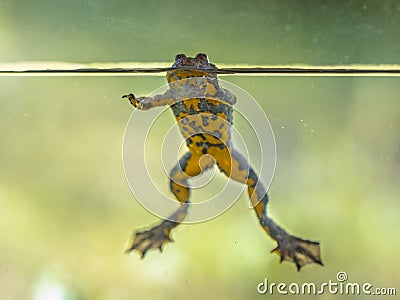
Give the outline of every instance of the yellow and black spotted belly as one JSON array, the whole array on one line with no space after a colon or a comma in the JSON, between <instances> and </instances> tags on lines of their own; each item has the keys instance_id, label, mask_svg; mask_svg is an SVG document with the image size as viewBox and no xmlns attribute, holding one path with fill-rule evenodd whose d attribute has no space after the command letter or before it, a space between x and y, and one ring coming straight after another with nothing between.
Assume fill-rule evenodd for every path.
<instances>
[{"instance_id":1,"label":"yellow and black spotted belly","mask_svg":"<svg viewBox=\"0 0 400 300\"><path fill-rule=\"evenodd\" d=\"M230 142L232 119L233 107L230 105L217 100L212 100L204 98L199 99L192 99L181 101L171 106L173 112L178 123L181 133L186 140L187 145L190 150L200 146L204 149L208 146L223 144L225 146L230 146Z\"/></svg>"},{"instance_id":2,"label":"yellow and black spotted belly","mask_svg":"<svg viewBox=\"0 0 400 300\"><path fill-rule=\"evenodd\" d=\"M245 158L233 146L231 140L231 130L233 114L233 106L236 102L236 96L229 91L220 87L217 78L215 65L209 63L206 54L199 53L195 58L187 57L183 54L177 55L172 70L167 72L167 77L169 88L164 94L148 97L135 98L134 94L124 95L123 98L128 98L132 105L139 109L145 110L158 106L170 105L188 149L170 173L170 189L182 206L166 220L149 230L135 233L133 241L127 251L136 250L140 252L143 258L149 249L157 248L161 250L164 244L171 241L170 232L184 220L186 216L190 197L189 179L200 174L215 165L227 176L234 180L247 185L249 196L261 225L267 234L278 243L278 247L272 251L279 254L282 260L286 260L296 264L298 270L305 265L312 263L322 264L321 260L319 243L298 238L289 234L272 220L267 213L268 196L256 173Z\"/></svg>"}]
</instances>

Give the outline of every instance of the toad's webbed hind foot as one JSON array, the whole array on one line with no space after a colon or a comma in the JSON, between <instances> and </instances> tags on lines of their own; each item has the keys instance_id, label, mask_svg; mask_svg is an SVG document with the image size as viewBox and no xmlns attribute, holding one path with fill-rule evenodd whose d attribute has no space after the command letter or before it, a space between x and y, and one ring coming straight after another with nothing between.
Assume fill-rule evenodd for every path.
<instances>
[{"instance_id":1,"label":"toad's webbed hind foot","mask_svg":"<svg viewBox=\"0 0 400 300\"><path fill-rule=\"evenodd\" d=\"M296 264L298 271L302 267L308 264L315 263L323 265L320 254L320 247L319 242L304 240L290 235L286 233L280 235L277 240L279 246L271 251L271 252L279 254L281 258L281 262L286 261L292 262Z\"/></svg>"},{"instance_id":2,"label":"toad's webbed hind foot","mask_svg":"<svg viewBox=\"0 0 400 300\"><path fill-rule=\"evenodd\" d=\"M133 250L137 250L141 255L142 260L149 249L159 249L161 252L164 245L169 242L173 241L169 236L171 230L168 225L170 221L165 221L157 226L156 226L149 230L140 232L135 232L132 240L131 245L126 251L127 254Z\"/></svg>"},{"instance_id":3,"label":"toad's webbed hind foot","mask_svg":"<svg viewBox=\"0 0 400 300\"><path fill-rule=\"evenodd\" d=\"M288 261L293 263L297 266L298 272L304 266L312 263L316 263L322 265L320 246L319 242L306 240L293 236L289 234L283 229L270 219L262 220L262 225L267 232L273 239L277 241L278 246L270 252L275 253L281 256L281 261Z\"/></svg>"}]
</instances>

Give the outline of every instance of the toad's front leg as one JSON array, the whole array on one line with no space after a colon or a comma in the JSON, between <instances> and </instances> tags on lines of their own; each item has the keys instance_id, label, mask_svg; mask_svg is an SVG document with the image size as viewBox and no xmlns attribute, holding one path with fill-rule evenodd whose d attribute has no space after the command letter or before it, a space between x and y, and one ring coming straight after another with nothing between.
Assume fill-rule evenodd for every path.
<instances>
[{"instance_id":1,"label":"toad's front leg","mask_svg":"<svg viewBox=\"0 0 400 300\"><path fill-rule=\"evenodd\" d=\"M141 109L144 109L142 108L141 99L142 101L144 97L142 97L136 98L134 94L130 93L131 94L123 95L122 98L127 98L134 107Z\"/></svg>"},{"instance_id":2,"label":"toad's front leg","mask_svg":"<svg viewBox=\"0 0 400 300\"><path fill-rule=\"evenodd\" d=\"M147 110L154 107L161 106L171 105L176 102L176 100L172 93L169 90L163 94L152 96L154 97L140 97L136 98L134 94L132 93L125 95L122 96L122 98L127 98L133 106L139 109L143 110Z\"/></svg>"}]
</instances>

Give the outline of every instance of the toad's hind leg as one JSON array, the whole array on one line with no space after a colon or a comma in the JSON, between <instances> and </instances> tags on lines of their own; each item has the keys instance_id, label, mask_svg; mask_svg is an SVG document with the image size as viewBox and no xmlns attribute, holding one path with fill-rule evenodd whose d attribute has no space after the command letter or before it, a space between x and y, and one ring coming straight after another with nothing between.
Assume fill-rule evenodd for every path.
<instances>
[{"instance_id":1,"label":"toad's hind leg","mask_svg":"<svg viewBox=\"0 0 400 300\"><path fill-rule=\"evenodd\" d=\"M169 235L171 231L183 221L187 214L190 194L190 189L188 185L188 178L199 175L202 171L199 164L199 158L188 151L179 161L179 162L172 170L170 174L170 188L173 193L181 205L180 208L167 219L149 230L134 233L133 241L127 252L134 250L140 252L142 259L148 250L153 249L158 249L161 251L164 244L172 241Z\"/></svg>"},{"instance_id":2,"label":"toad's hind leg","mask_svg":"<svg viewBox=\"0 0 400 300\"><path fill-rule=\"evenodd\" d=\"M258 177L245 158L237 151L231 149L231 159L230 163L221 164L217 162L220 169L228 176L234 180L244 183L248 186L248 193L258 218L261 226L271 238L278 242L278 246L272 252L279 254L282 262L284 260L295 263L298 269L310 263L317 263L322 265L320 254L319 242L304 240L289 234L268 217L267 212L268 195L265 189L259 181L258 183Z\"/></svg>"}]
</instances>

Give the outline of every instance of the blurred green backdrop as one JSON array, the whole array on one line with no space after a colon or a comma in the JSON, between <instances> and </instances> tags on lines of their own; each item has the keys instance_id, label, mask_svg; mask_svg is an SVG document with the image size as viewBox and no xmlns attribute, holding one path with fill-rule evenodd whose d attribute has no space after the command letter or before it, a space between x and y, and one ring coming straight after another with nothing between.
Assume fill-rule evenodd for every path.
<instances>
[{"instance_id":1,"label":"blurred green backdrop","mask_svg":"<svg viewBox=\"0 0 400 300\"><path fill-rule=\"evenodd\" d=\"M291 233L321 241L324 267L310 266L298 273L293 265L279 262L278 257L268 253L275 245L261 230L253 213L247 209L247 194L243 196L229 211L217 218L201 224L180 226L173 235L176 243L167 245L162 255L152 251L142 262L136 254L122 255L127 240L133 230L159 221L135 201L125 181L121 157L123 132L133 108L119 98L127 91L145 95L166 82L163 77L3 77L0 81L0 299L232 299L279 298L279 294L259 296L255 287L266 278L274 282L314 282L318 284L336 279L337 272L346 271L350 282L370 282L376 287L399 287L400 277L399 241L400 149L400 84L397 78L373 77L265 77L228 76L222 77L245 89L258 100L271 121L276 136L278 157L276 173L271 189L270 214ZM0 0L0 62L37 61L106 62L130 61L149 62L172 61L176 53L194 54L205 51L214 63L287 64L400 63L400 1L54 1L22 1ZM334 299L347 297L325 293L313 298ZM311 296L296 296L307 300ZM207 195L207 189L198 192Z\"/></svg>"}]
</instances>

